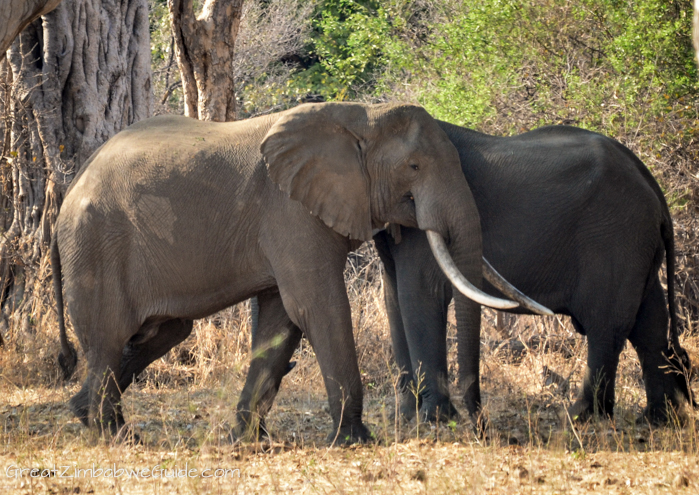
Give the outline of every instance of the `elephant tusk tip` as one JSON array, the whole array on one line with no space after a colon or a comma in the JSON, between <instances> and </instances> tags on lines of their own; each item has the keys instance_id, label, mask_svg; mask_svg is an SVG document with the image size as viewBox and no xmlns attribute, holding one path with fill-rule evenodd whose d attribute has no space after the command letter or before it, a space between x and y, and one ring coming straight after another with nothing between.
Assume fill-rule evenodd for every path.
<instances>
[{"instance_id":1,"label":"elephant tusk tip","mask_svg":"<svg viewBox=\"0 0 699 495\"><path fill-rule=\"evenodd\" d=\"M487 280L495 287L502 292L505 296L518 302L521 307L530 311L535 314L541 315L552 316L555 314L553 311L531 299L509 283L503 276L498 273L485 257L483 257L483 277Z\"/></svg>"},{"instance_id":2,"label":"elephant tusk tip","mask_svg":"<svg viewBox=\"0 0 699 495\"><path fill-rule=\"evenodd\" d=\"M531 309L537 314L541 315L550 316L554 316L555 314L553 311L548 308L544 306L539 304L535 304Z\"/></svg>"}]
</instances>

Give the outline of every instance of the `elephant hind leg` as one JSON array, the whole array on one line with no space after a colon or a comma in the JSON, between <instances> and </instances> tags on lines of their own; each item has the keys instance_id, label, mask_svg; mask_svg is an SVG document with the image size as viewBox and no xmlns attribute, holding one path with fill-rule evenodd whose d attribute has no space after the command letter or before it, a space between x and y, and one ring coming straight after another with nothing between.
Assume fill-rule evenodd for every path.
<instances>
[{"instance_id":1,"label":"elephant hind leg","mask_svg":"<svg viewBox=\"0 0 699 495\"><path fill-rule=\"evenodd\" d=\"M252 348L252 359L244 387L237 406L237 422L235 436L243 436L250 434L257 437L257 425L264 433L264 418L271 408L280 386L282 379L290 370L290 359L302 336L301 330L289 319L278 292L261 294L257 298L257 321Z\"/></svg>"},{"instance_id":2,"label":"elephant hind leg","mask_svg":"<svg viewBox=\"0 0 699 495\"><path fill-rule=\"evenodd\" d=\"M122 355L119 387L123 393L140 373L155 360L163 356L171 349L185 340L191 334L193 326L193 320L185 319L171 319L160 324L155 335L145 342L138 342L133 339L125 346Z\"/></svg>"},{"instance_id":3,"label":"elephant hind leg","mask_svg":"<svg viewBox=\"0 0 699 495\"><path fill-rule=\"evenodd\" d=\"M583 324L588 339L588 354L587 365L584 376L582 389L580 395L569 411L570 417L576 421L585 421L594 415L613 417L615 401L615 382L619 358L628 334L627 325L612 325L591 326Z\"/></svg>"},{"instance_id":4,"label":"elephant hind leg","mask_svg":"<svg viewBox=\"0 0 699 495\"><path fill-rule=\"evenodd\" d=\"M124 424L124 419L121 410L121 391L118 384L120 377L121 356L122 346L117 346L107 340L99 345L93 346L88 353L88 375L81 390L70 401L70 407L77 417L86 425L98 427L102 434L106 433L117 434Z\"/></svg>"},{"instance_id":5,"label":"elephant hind leg","mask_svg":"<svg viewBox=\"0 0 699 495\"><path fill-rule=\"evenodd\" d=\"M651 288L644 299L639 310L636 321L629 338L637 353L641 364L647 399L647 407L644 414L652 423L664 423L673 419L668 407L672 407L681 421L686 416L685 406L692 403L687 372L692 368L684 349L671 350L667 331L669 319L665 297L659 280L657 276Z\"/></svg>"},{"instance_id":6,"label":"elephant hind leg","mask_svg":"<svg viewBox=\"0 0 699 495\"><path fill-rule=\"evenodd\" d=\"M166 354L169 350L186 339L190 335L193 325L193 320L173 319L160 324L154 336L145 342L137 343L138 337L131 339L122 350L119 369L117 389L121 395L133 381L150 363ZM85 426L89 426L90 398L91 387L94 380L88 376L81 389L70 401L71 410Z\"/></svg>"},{"instance_id":7,"label":"elephant hind leg","mask_svg":"<svg viewBox=\"0 0 699 495\"><path fill-rule=\"evenodd\" d=\"M83 383L81 390L70 399L69 406L74 415L82 422L84 426L89 426L89 420L88 422L90 402L89 404L90 396L90 382L89 376Z\"/></svg>"}]
</instances>

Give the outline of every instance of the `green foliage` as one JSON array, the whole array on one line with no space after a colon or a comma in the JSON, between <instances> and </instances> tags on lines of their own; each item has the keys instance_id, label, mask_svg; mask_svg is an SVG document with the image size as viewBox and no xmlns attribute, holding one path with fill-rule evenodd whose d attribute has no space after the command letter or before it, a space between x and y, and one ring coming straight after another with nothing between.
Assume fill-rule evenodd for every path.
<instances>
[{"instance_id":1,"label":"green foliage","mask_svg":"<svg viewBox=\"0 0 699 495\"><path fill-rule=\"evenodd\" d=\"M156 113L169 112L183 113L183 107L180 75L173 52L174 48L171 32L169 13L166 0L149 0L150 13L149 17L151 42L151 66L153 74L152 80L154 93L156 100Z\"/></svg>"},{"instance_id":2,"label":"green foliage","mask_svg":"<svg viewBox=\"0 0 699 495\"><path fill-rule=\"evenodd\" d=\"M664 132L670 119L680 138L688 141L699 135L696 122L697 74L691 42L691 0L532 0L528 2L504 0L320 0L312 14L312 32L307 46L292 53L303 62L294 69L277 59L251 77L245 70L238 88L242 117L290 107L312 94L330 100L405 100L423 104L434 116L458 124L500 134L510 134L547 124L564 123L596 130L623 140L624 136ZM177 73L172 64L166 0L151 0L155 92L174 109L179 98ZM294 19L293 23L309 23Z\"/></svg>"},{"instance_id":3,"label":"green foliage","mask_svg":"<svg viewBox=\"0 0 699 495\"><path fill-rule=\"evenodd\" d=\"M527 127L549 123L566 122L614 134L667 111L668 99L695 98L697 76L691 44L691 4L689 0L636 0L628 3L615 0L580 0L573 2L538 0L524 3L511 0L470 0L433 3L405 0L374 1L326 0L318 10L311 50L319 62L294 77L288 84L297 91L322 94L329 99L394 97L403 93L422 104L435 116L458 124L476 127L486 126L503 117L510 117L511 126L502 131L517 132L524 120Z\"/></svg>"},{"instance_id":4,"label":"green foliage","mask_svg":"<svg viewBox=\"0 0 699 495\"><path fill-rule=\"evenodd\" d=\"M298 73L290 83L290 87L299 92L319 94L329 99L341 100L356 97L362 93L371 92L374 74L386 63L390 62L390 55L402 48L396 34L400 32L403 20L400 15L395 15L396 8L407 2L382 2L372 1L362 2L351 0L328 0L321 4L314 23L314 33L310 55L318 58L318 62L306 70Z\"/></svg>"},{"instance_id":5,"label":"green foliage","mask_svg":"<svg viewBox=\"0 0 699 495\"><path fill-rule=\"evenodd\" d=\"M151 59L154 64L163 63L169 58L170 35L171 35L168 9L166 0L150 0L150 13L149 17L150 25L151 47Z\"/></svg>"}]
</instances>

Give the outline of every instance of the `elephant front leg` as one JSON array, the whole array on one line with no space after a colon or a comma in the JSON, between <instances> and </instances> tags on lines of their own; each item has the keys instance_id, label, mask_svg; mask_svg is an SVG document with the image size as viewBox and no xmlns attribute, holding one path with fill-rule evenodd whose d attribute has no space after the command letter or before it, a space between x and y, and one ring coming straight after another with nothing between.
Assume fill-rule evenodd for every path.
<instances>
[{"instance_id":1,"label":"elephant front leg","mask_svg":"<svg viewBox=\"0 0 699 495\"><path fill-rule=\"evenodd\" d=\"M383 274L383 285L384 299L391 336L393 352L399 372L396 391L397 409L396 413L408 421L415 417L421 404L420 395L415 393L417 389L415 384L409 347L398 298L397 277L394 259L391 253L390 246L394 245L393 241L385 230L374 236L375 245L384 267Z\"/></svg>"},{"instance_id":2,"label":"elephant front leg","mask_svg":"<svg viewBox=\"0 0 699 495\"><path fill-rule=\"evenodd\" d=\"M399 294L402 318L410 351L411 365L413 372L413 383L410 392L415 397L418 393L421 400L420 411L421 419L428 421L446 421L458 417L458 412L450 399L447 357L446 334L448 304L451 294L444 289L428 297L417 289L409 289L406 284L400 284Z\"/></svg>"},{"instance_id":3,"label":"elephant front leg","mask_svg":"<svg viewBox=\"0 0 699 495\"><path fill-rule=\"evenodd\" d=\"M392 290L393 288L385 282L384 289L386 309L388 317L394 355L398 369L399 375L396 388L398 404L398 412L403 419L408 421L415 417L422 403L422 396L415 381L408 341L397 301L397 296Z\"/></svg>"},{"instance_id":4,"label":"elephant front leg","mask_svg":"<svg viewBox=\"0 0 699 495\"><path fill-rule=\"evenodd\" d=\"M245 384L237 406L237 423L234 433L236 437L258 438L260 433L265 434L264 418L270 409L279 389L282 379L290 370L290 359L302 336L301 330L289 319L279 294L275 293L261 294L257 298L252 349L252 360Z\"/></svg>"},{"instance_id":5,"label":"elephant front leg","mask_svg":"<svg viewBox=\"0 0 699 495\"><path fill-rule=\"evenodd\" d=\"M429 421L446 420L459 416L449 395L446 338L447 311L451 295L451 285L443 275L434 259L423 233L419 230L402 228L403 238L401 244L396 244L390 235L384 231L374 236L375 244L384 266L384 295L396 362L402 373L399 381L400 411L403 416L409 419L415 416L418 407L422 418ZM416 264L415 259L423 260Z\"/></svg>"},{"instance_id":6,"label":"elephant front leg","mask_svg":"<svg viewBox=\"0 0 699 495\"><path fill-rule=\"evenodd\" d=\"M278 276L279 286L284 306L292 320L301 328L308 339L316 354L328 395L329 406L334 428L327 438L331 443L342 444L370 441L371 434L362 421L363 393L352 330L350 305L345 290L342 266L338 263L332 273L324 273L317 270L311 272L299 270L304 276L305 280L300 280L292 275L288 280Z\"/></svg>"},{"instance_id":7,"label":"elephant front leg","mask_svg":"<svg viewBox=\"0 0 699 495\"><path fill-rule=\"evenodd\" d=\"M457 358L459 366L459 378L464 404L477 430L483 433L485 425L481 412L480 377L480 337L481 309L479 305L457 292L454 294L457 323L459 327L458 334L458 341Z\"/></svg>"}]
</instances>

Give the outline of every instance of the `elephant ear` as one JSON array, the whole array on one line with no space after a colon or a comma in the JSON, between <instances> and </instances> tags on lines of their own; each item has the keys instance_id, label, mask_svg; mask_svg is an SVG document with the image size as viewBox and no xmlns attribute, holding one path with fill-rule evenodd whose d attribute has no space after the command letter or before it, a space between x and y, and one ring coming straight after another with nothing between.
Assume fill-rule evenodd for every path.
<instances>
[{"instance_id":1,"label":"elephant ear","mask_svg":"<svg viewBox=\"0 0 699 495\"><path fill-rule=\"evenodd\" d=\"M261 151L266 161L270 177L289 197L302 203L308 210L341 235L365 241L372 239L369 177L366 171L359 136L350 128L360 128L367 123L366 111L362 106L334 103L301 105L282 116L271 128L261 144Z\"/></svg>"}]
</instances>

